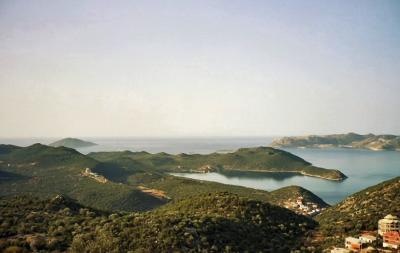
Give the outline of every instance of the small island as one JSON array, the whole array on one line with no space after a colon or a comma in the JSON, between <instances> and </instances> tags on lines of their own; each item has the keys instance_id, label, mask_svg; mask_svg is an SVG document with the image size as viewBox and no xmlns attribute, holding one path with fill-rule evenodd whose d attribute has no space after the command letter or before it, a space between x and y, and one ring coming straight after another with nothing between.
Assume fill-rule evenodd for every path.
<instances>
[{"instance_id":1,"label":"small island","mask_svg":"<svg viewBox=\"0 0 400 253\"><path fill-rule=\"evenodd\" d=\"M91 142L90 142L75 138L66 138L59 140L48 145L54 147L58 147L62 146L70 148L80 148L94 146L98 144Z\"/></svg>"},{"instance_id":2,"label":"small island","mask_svg":"<svg viewBox=\"0 0 400 253\"><path fill-rule=\"evenodd\" d=\"M271 146L281 148L290 148L294 147L301 148L342 148L365 149L376 151L390 150L395 151L400 151L400 136L392 135L376 135L372 134L362 135L354 133L350 133L346 134L318 135L301 136L285 137L274 140Z\"/></svg>"}]
</instances>

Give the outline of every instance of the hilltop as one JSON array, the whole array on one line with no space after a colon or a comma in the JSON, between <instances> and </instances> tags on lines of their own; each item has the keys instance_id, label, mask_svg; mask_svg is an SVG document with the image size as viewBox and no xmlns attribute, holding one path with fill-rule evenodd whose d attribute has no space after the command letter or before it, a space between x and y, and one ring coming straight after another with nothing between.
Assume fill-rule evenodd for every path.
<instances>
[{"instance_id":1,"label":"hilltop","mask_svg":"<svg viewBox=\"0 0 400 253\"><path fill-rule=\"evenodd\" d=\"M299 136L291 137L284 137L273 141L271 146L276 147L281 147L285 148L296 147L319 148L330 148L334 147L343 148L350 148L367 149L376 151L387 150L400 150L400 136L392 135L374 135L372 134L362 135L354 133L350 133L346 134L320 135Z\"/></svg>"},{"instance_id":2,"label":"hilltop","mask_svg":"<svg viewBox=\"0 0 400 253\"><path fill-rule=\"evenodd\" d=\"M0 145L0 150L7 150L9 151L0 153L0 195L32 194L42 197L49 197L55 194L62 194L78 200L80 203L100 209L109 210L147 210L165 203L165 200L161 200L150 195L146 194L132 186L111 181L104 183L100 183L92 177L85 176L83 173L86 168L95 170L96 168L113 170L113 165L102 163L90 157L84 155L73 149L62 147L52 147L40 144L36 144L26 147L16 147L10 148L4 145Z\"/></svg>"},{"instance_id":3,"label":"hilltop","mask_svg":"<svg viewBox=\"0 0 400 253\"><path fill-rule=\"evenodd\" d=\"M323 236L333 241L333 243L337 242L342 243L343 236L356 235L363 231L377 230L378 220L389 214L400 216L400 177L396 177L396 178L386 181L374 186L367 188L348 197L341 202L327 209L315 218L320 224L319 230Z\"/></svg>"},{"instance_id":4,"label":"hilltop","mask_svg":"<svg viewBox=\"0 0 400 253\"><path fill-rule=\"evenodd\" d=\"M242 148L230 153L215 153L203 155L199 154L181 154L175 155L164 153L153 154L146 152L132 152L128 151L122 152L98 152L88 154L93 158L100 161L116 161L122 164L135 164L136 168L142 169L149 168L163 172L218 172L222 173L241 172L258 172L260 173L273 172L277 173L282 172L296 173L308 176L318 177L329 180L342 180L347 177L338 170L332 169L326 169L317 167L297 156L285 151L269 147L259 147L255 148Z\"/></svg>"},{"instance_id":5,"label":"hilltop","mask_svg":"<svg viewBox=\"0 0 400 253\"><path fill-rule=\"evenodd\" d=\"M59 140L49 144L49 146L58 147L62 146L70 148L80 148L94 146L98 144L91 142L90 142L75 138L65 138L60 140Z\"/></svg>"}]
</instances>

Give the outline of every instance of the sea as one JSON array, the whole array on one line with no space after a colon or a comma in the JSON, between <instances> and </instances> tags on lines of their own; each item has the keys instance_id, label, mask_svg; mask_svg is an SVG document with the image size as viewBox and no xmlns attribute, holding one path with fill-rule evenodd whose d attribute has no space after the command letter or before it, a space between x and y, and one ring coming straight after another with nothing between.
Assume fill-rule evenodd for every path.
<instances>
[{"instance_id":1,"label":"sea","mask_svg":"<svg viewBox=\"0 0 400 253\"><path fill-rule=\"evenodd\" d=\"M303 158L316 166L341 170L348 178L340 182L321 179L289 173L269 173L253 175L228 176L217 173L208 173L204 174L194 173L177 173L173 175L184 177L233 185L237 185L270 191L283 187L293 185L298 185L311 191L330 204L335 204L356 192L386 180L400 176L400 151L375 151L352 149L315 149L287 148L285 150ZM215 152L231 152L239 148L248 147L268 146L275 137L241 137L236 138L228 137L200 138L105 138L84 137L80 139L94 142L99 145L76 150L84 154L102 151L145 151L153 153L164 152L174 154L183 153L192 154L196 153L203 154ZM36 143L48 144L56 140L43 138L9 139L2 138L0 143L26 146Z\"/></svg>"}]
</instances>

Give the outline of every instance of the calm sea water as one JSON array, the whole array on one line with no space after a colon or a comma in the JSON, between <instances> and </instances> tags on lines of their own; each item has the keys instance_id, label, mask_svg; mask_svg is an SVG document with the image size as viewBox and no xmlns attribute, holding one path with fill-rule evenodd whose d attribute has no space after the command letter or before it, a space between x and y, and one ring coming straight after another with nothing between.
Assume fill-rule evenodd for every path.
<instances>
[{"instance_id":1,"label":"calm sea water","mask_svg":"<svg viewBox=\"0 0 400 253\"><path fill-rule=\"evenodd\" d=\"M281 174L269 173L264 175L228 176L216 173L201 174L185 173L180 173L179 176L196 179L213 181L228 184L237 185L266 190L272 190L291 185L299 185L313 192L330 204L334 204L342 200L349 195L367 187L400 175L400 152L390 151L377 152L364 150L338 149L294 149L286 149L286 150L301 157L317 166L328 168L340 169L349 178L341 182L337 182L293 174ZM247 147L266 146L272 141L272 137L255 137L253 138L161 138L156 139L142 138L83 138L87 140L92 141L100 145L87 148L77 149L82 153L101 151L118 151L129 150L133 151L164 152L175 154L180 153L209 153L217 151L222 152L232 151L241 147ZM38 142L48 144L55 139L0 139L0 143L6 143L25 146Z\"/></svg>"}]
</instances>

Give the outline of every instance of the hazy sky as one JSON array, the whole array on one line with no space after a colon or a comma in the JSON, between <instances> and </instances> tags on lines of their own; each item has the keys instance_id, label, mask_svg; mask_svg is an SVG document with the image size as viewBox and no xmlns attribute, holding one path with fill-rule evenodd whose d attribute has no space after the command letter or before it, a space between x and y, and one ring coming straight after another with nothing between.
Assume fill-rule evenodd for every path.
<instances>
[{"instance_id":1,"label":"hazy sky","mask_svg":"<svg viewBox=\"0 0 400 253\"><path fill-rule=\"evenodd\" d=\"M349 132L400 133L400 1L347 1L249 1L245 0L157 1L32 1L0 0L0 137L126 136L242 136L316 134Z\"/></svg>"}]
</instances>

